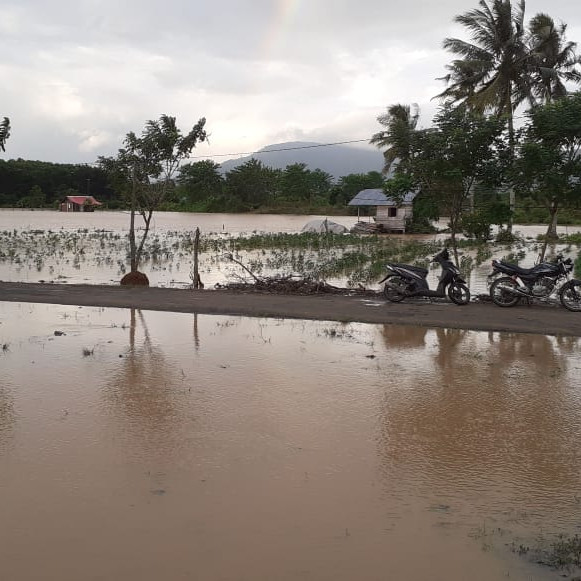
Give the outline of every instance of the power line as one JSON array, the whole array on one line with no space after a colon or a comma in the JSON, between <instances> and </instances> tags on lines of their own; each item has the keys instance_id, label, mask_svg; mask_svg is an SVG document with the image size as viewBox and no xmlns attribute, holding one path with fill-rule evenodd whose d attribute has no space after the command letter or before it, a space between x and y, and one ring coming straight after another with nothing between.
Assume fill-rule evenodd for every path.
<instances>
[{"instance_id":1,"label":"power line","mask_svg":"<svg viewBox=\"0 0 581 581\"><path fill-rule=\"evenodd\" d=\"M192 156L188 159L199 159L211 157L225 157L240 156L260 154L264 154L283 151L289 151L325 147L345 144L365 142L369 142L369 138L364 139L360 139L336 142L331 143L307 145L294 147L260 150L249 152L244 152L208 155L204 156Z\"/></svg>"}]
</instances>

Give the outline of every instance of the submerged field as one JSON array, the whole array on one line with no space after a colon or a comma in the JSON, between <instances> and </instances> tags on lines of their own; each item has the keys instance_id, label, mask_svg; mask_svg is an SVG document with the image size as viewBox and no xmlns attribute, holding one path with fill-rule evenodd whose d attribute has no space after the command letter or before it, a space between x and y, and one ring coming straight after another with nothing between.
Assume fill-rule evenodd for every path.
<instances>
[{"instance_id":1,"label":"submerged field","mask_svg":"<svg viewBox=\"0 0 581 581\"><path fill-rule=\"evenodd\" d=\"M207 233L201 235L199 260L201 277L206 286L251 279L239 262L256 275L262 277L295 275L324 281L339 286L375 289L385 270L385 262L404 262L433 268L430 281L434 284L439 272L428 260L447 242L446 235L403 237L284 233L257 233L237 234ZM70 230L16 229L0 231L0 280L26 282L75 282L94 284L117 284L127 270L128 258L127 232L81 228ZM191 284L194 244L194 232L181 230L159 230L149 235L140 269L147 273L153 286L185 287ZM491 258L506 258L526 266L534 264L542 245L533 238L522 237L512 245L461 241L461 268L470 283L473 293L486 292L486 275L490 272L489 263ZM576 259L580 238L573 235L570 242L566 237L549 249L551 253L562 252Z\"/></svg>"}]
</instances>

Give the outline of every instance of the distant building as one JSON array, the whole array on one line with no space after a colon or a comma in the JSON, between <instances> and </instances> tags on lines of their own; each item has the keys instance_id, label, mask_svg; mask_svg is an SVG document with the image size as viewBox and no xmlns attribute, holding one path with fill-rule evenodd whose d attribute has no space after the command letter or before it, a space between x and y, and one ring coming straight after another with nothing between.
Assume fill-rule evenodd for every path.
<instances>
[{"instance_id":1,"label":"distant building","mask_svg":"<svg viewBox=\"0 0 581 581\"><path fill-rule=\"evenodd\" d=\"M60 211L65 212L93 212L96 207L103 205L92 196L82 196L67 196L64 201L60 205Z\"/></svg>"},{"instance_id":2,"label":"distant building","mask_svg":"<svg viewBox=\"0 0 581 581\"><path fill-rule=\"evenodd\" d=\"M382 189L366 189L361 191L349 202L348 206L366 207L373 206L376 208L375 223L375 229L379 231L405 233L406 224L413 217L413 201L416 196L416 192L410 192L406 193L402 200L398 202L387 196Z\"/></svg>"}]
</instances>

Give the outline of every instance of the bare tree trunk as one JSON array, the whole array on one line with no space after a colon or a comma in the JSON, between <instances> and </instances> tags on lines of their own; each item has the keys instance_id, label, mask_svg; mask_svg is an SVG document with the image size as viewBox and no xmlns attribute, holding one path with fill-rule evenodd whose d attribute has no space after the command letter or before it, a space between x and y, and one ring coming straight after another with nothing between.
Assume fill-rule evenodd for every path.
<instances>
[{"instance_id":1,"label":"bare tree trunk","mask_svg":"<svg viewBox=\"0 0 581 581\"><path fill-rule=\"evenodd\" d=\"M468 194L469 200L470 212L473 214L475 210L475 200L474 183L472 182L469 187Z\"/></svg>"},{"instance_id":2,"label":"bare tree trunk","mask_svg":"<svg viewBox=\"0 0 581 581\"><path fill-rule=\"evenodd\" d=\"M459 260L457 244L457 240L456 236L458 224L458 216L455 216L455 211L452 211L452 214L450 218L450 224L449 222L450 227L452 247L453 251L454 259L456 266L459 267Z\"/></svg>"},{"instance_id":3,"label":"bare tree trunk","mask_svg":"<svg viewBox=\"0 0 581 581\"><path fill-rule=\"evenodd\" d=\"M546 233L545 238L540 257L541 262L544 260L549 242L554 241L558 239L557 230L557 222L558 202L554 200L550 207L550 218Z\"/></svg>"},{"instance_id":4,"label":"bare tree trunk","mask_svg":"<svg viewBox=\"0 0 581 581\"><path fill-rule=\"evenodd\" d=\"M136 197L136 187L135 168L133 168L132 175L132 189L131 202L130 225L129 233L130 253L130 272L136 272L138 267L137 253L136 251L135 228Z\"/></svg>"},{"instance_id":5,"label":"bare tree trunk","mask_svg":"<svg viewBox=\"0 0 581 581\"><path fill-rule=\"evenodd\" d=\"M141 214L144 220L145 228L142 236L140 242L139 246L136 252L135 259L135 270L137 270L140 263L143 250L148 234L150 227L151 220L153 215L153 210L149 210L147 213L143 210Z\"/></svg>"},{"instance_id":6,"label":"bare tree trunk","mask_svg":"<svg viewBox=\"0 0 581 581\"><path fill-rule=\"evenodd\" d=\"M200 231L198 226L196 229L194 241L194 257L193 276L192 280L194 289L200 289L205 288L201 280L199 273L199 266L198 262L199 252L199 247Z\"/></svg>"},{"instance_id":7,"label":"bare tree trunk","mask_svg":"<svg viewBox=\"0 0 581 581\"><path fill-rule=\"evenodd\" d=\"M558 239L557 228L557 223L558 203L554 200L551 206L550 211L550 219L546 235L547 238L554 240Z\"/></svg>"},{"instance_id":8,"label":"bare tree trunk","mask_svg":"<svg viewBox=\"0 0 581 581\"><path fill-rule=\"evenodd\" d=\"M509 97L509 105L508 130L509 146L511 163L514 162L515 147L514 126L512 104ZM510 213L509 220L507 224L507 232L512 234L513 224L513 219L516 203L516 197L514 189L511 183L509 191L509 207Z\"/></svg>"}]
</instances>

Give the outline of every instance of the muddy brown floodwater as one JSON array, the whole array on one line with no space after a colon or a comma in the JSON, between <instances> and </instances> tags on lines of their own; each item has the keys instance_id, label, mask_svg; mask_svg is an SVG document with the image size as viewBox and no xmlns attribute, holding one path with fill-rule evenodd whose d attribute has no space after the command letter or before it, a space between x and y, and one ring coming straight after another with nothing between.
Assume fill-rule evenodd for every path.
<instances>
[{"instance_id":1,"label":"muddy brown floodwater","mask_svg":"<svg viewBox=\"0 0 581 581\"><path fill-rule=\"evenodd\" d=\"M578 338L397 326L151 312L135 310L0 302L0 577L8 581L161 580L245 581L310 579L319 581L434 580L448 581L557 580L563 572L536 565L530 555L518 555L510 547L548 545L557 535L577 533L580 520L581 360Z\"/></svg>"}]
</instances>

